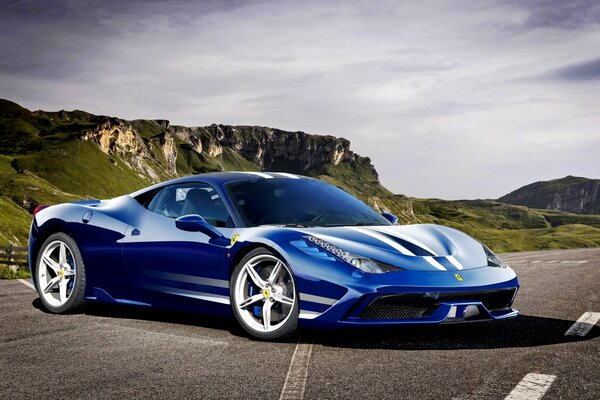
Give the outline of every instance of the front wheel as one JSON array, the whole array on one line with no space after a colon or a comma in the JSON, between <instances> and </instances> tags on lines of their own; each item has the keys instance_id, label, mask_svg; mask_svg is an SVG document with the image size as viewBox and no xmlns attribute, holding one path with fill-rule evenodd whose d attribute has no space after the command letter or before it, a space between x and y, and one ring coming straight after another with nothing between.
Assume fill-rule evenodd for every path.
<instances>
[{"instance_id":1,"label":"front wheel","mask_svg":"<svg viewBox=\"0 0 600 400\"><path fill-rule=\"evenodd\" d=\"M65 313L75 311L83 307L85 301L84 297L85 289L85 270L82 258L76 243L72 238L63 233L54 233L44 242L38 254L36 265L36 287L42 302L46 309L54 313Z\"/></svg>"},{"instance_id":2,"label":"front wheel","mask_svg":"<svg viewBox=\"0 0 600 400\"><path fill-rule=\"evenodd\" d=\"M299 306L299 301L293 275L290 269L285 262L266 249L261 248L252 251L245 256L235 268L232 277L230 286L233 312L237 320L245 331L256 338L265 340L282 338L293 334L296 330L298 322Z\"/></svg>"}]
</instances>

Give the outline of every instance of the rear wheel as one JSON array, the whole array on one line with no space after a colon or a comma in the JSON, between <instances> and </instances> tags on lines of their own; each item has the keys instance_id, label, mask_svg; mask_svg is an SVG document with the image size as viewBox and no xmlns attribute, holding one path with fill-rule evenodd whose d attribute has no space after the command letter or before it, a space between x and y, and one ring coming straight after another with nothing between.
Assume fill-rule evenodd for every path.
<instances>
[{"instance_id":1,"label":"rear wheel","mask_svg":"<svg viewBox=\"0 0 600 400\"><path fill-rule=\"evenodd\" d=\"M85 268L77 245L73 239L64 233L54 233L44 242L38 254L36 265L36 289L45 308L54 313L63 313L72 312L82 308L85 302L84 298L85 288Z\"/></svg>"},{"instance_id":2,"label":"rear wheel","mask_svg":"<svg viewBox=\"0 0 600 400\"><path fill-rule=\"evenodd\" d=\"M234 315L244 330L254 337L261 339L276 339L288 336L295 332L298 324L299 303L293 275L286 263L271 252L266 249L257 249L252 251L241 260L234 270L230 285L232 305Z\"/></svg>"}]
</instances>

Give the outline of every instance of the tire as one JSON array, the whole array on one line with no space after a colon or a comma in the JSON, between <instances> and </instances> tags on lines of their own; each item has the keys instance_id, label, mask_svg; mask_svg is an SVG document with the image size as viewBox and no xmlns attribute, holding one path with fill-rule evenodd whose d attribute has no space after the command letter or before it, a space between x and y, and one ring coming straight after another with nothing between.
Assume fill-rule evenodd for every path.
<instances>
[{"instance_id":1,"label":"tire","mask_svg":"<svg viewBox=\"0 0 600 400\"><path fill-rule=\"evenodd\" d=\"M283 259L263 247L248 253L235 267L230 282L230 296L233 313L241 327L252 337L262 340L282 339L293 335L296 331L298 325L299 305L298 291L292 271ZM269 318L265 324L265 316Z\"/></svg>"},{"instance_id":2,"label":"tire","mask_svg":"<svg viewBox=\"0 0 600 400\"><path fill-rule=\"evenodd\" d=\"M85 297L86 277L84 264L77 244L71 237L62 232L53 234L46 239L39 251L35 266L36 289L43 305L48 311L58 314L72 313L82 310L85 304Z\"/></svg>"}]
</instances>

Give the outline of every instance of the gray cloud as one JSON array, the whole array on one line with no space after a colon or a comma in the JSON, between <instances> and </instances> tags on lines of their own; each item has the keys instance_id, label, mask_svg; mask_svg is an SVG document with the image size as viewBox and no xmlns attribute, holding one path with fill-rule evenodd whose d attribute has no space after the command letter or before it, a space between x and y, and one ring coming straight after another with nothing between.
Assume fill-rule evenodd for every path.
<instances>
[{"instance_id":1,"label":"gray cloud","mask_svg":"<svg viewBox=\"0 0 600 400\"><path fill-rule=\"evenodd\" d=\"M526 20L526 26L533 28L540 28L581 29L585 28L589 25L596 25L600 24L600 3L595 0L571 0L567 1L557 0L538 0L536 1L516 1L516 5L526 8L530 13Z\"/></svg>"},{"instance_id":2,"label":"gray cloud","mask_svg":"<svg viewBox=\"0 0 600 400\"><path fill-rule=\"evenodd\" d=\"M99 1L53 0L7 2L0 17L0 95L34 109L79 109L127 118L166 118L177 124L200 125L213 123L252 124L348 137L358 153L372 157L383 182L394 191L416 196L452 198L497 197L525 183L568 175L598 176L600 160L591 149L600 149L600 116L598 112L598 61L593 54L600 39L597 2L446 1L426 0L418 2L294 1Z\"/></svg>"},{"instance_id":3,"label":"gray cloud","mask_svg":"<svg viewBox=\"0 0 600 400\"><path fill-rule=\"evenodd\" d=\"M547 75L549 78L552 77L560 79L576 81L583 81L596 80L600 79L600 58L594 59L579 63L571 64L560 68L552 72Z\"/></svg>"}]
</instances>

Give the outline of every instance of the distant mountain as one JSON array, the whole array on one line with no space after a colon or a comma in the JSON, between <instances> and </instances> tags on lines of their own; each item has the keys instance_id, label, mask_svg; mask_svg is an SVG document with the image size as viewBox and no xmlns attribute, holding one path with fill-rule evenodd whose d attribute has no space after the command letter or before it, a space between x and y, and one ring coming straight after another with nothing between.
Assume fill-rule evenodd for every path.
<instances>
[{"instance_id":1,"label":"distant mountain","mask_svg":"<svg viewBox=\"0 0 600 400\"><path fill-rule=\"evenodd\" d=\"M581 177L568 176L564 178L547 181L540 181L522 187L498 199L498 201L510 204L526 206L532 208L569 212L583 214L600 214L600 180Z\"/></svg>"},{"instance_id":2,"label":"distant mountain","mask_svg":"<svg viewBox=\"0 0 600 400\"><path fill-rule=\"evenodd\" d=\"M350 151L350 142L343 138L288 131L260 126L236 126L217 124L200 127L173 126L166 120L128 120L107 116L100 116L81 111L30 111L11 101L0 99L0 246L10 243L25 245L33 208L38 204L54 204L86 198L109 198L132 192L156 182L180 176L220 170L260 171L264 170L296 173L315 177L339 186L357 196L377 210L397 214L400 223L435 223L453 227L472 235L497 251L510 251L555 248L600 246L600 215L581 215L550 211L532 210L526 207L481 200L461 201L448 201L433 199L418 199L392 193L381 184L371 160Z\"/></svg>"}]
</instances>

